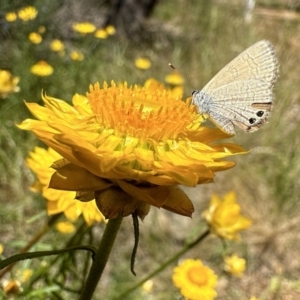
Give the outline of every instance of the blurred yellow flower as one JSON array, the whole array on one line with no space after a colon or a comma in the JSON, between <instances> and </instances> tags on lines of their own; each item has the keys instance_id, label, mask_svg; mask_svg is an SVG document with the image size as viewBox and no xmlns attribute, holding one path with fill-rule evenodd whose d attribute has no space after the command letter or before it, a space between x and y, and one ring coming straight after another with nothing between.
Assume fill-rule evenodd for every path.
<instances>
[{"instance_id":1,"label":"blurred yellow flower","mask_svg":"<svg viewBox=\"0 0 300 300\"><path fill-rule=\"evenodd\" d=\"M175 286L180 289L182 296L190 300L209 300L214 299L217 295L215 288L217 281L217 277L213 271L208 267L203 265L203 264L200 260L186 259L178 266L174 268L173 273L172 279Z\"/></svg>"},{"instance_id":2,"label":"blurred yellow flower","mask_svg":"<svg viewBox=\"0 0 300 300\"><path fill-rule=\"evenodd\" d=\"M184 78L177 72L173 72L169 74L165 77L165 82L172 85L182 85L184 82Z\"/></svg>"},{"instance_id":3,"label":"blurred yellow flower","mask_svg":"<svg viewBox=\"0 0 300 300\"><path fill-rule=\"evenodd\" d=\"M91 85L86 98L75 95L71 105L64 101L45 95L41 96L46 106L41 106L36 103L25 104L38 120L28 119L18 125L21 129L30 130L40 139L63 156L65 160L52 166L56 171L52 176L49 186L55 189L77 191L77 199L87 201L95 198L100 211L108 218L130 215L134 211L141 210L140 216L147 214L151 205L164 208L181 215L190 216L194 210L192 202L177 185L181 184L192 187L204 183L212 182L216 172L233 167L236 163L221 159L246 151L238 145L227 143L217 143L218 139L230 137L218 129L206 128L200 124L202 117L198 115L194 106L190 105L190 100L185 102L152 79L142 87L134 86L128 87L126 82L118 87L112 80L110 87L105 81L101 89L100 84Z\"/></svg>"},{"instance_id":4,"label":"blurred yellow flower","mask_svg":"<svg viewBox=\"0 0 300 300\"><path fill-rule=\"evenodd\" d=\"M19 81L19 77L13 77L11 73L9 71L0 69L0 96L1 98L5 98L8 94L15 92L19 92L20 88L17 85Z\"/></svg>"},{"instance_id":5,"label":"blurred yellow flower","mask_svg":"<svg viewBox=\"0 0 300 300\"><path fill-rule=\"evenodd\" d=\"M110 35L114 35L116 32L116 30L114 26L112 25L107 25L109 26L105 27L105 31Z\"/></svg>"},{"instance_id":6,"label":"blurred yellow flower","mask_svg":"<svg viewBox=\"0 0 300 300\"><path fill-rule=\"evenodd\" d=\"M38 33L42 34L45 33L46 29L45 26L39 26L38 29Z\"/></svg>"},{"instance_id":7,"label":"blurred yellow flower","mask_svg":"<svg viewBox=\"0 0 300 300\"><path fill-rule=\"evenodd\" d=\"M110 25L107 26L107 27L96 30L95 34L93 35L97 38L101 39L105 39L110 35L114 35L116 32L116 30L114 26Z\"/></svg>"},{"instance_id":8,"label":"blurred yellow flower","mask_svg":"<svg viewBox=\"0 0 300 300\"><path fill-rule=\"evenodd\" d=\"M28 37L31 42L35 44L40 44L42 41L42 37L39 33L33 32L31 32Z\"/></svg>"},{"instance_id":9,"label":"blurred yellow flower","mask_svg":"<svg viewBox=\"0 0 300 300\"><path fill-rule=\"evenodd\" d=\"M21 292L21 285L19 281L15 280L3 280L3 282L2 284L4 293L9 294L17 294Z\"/></svg>"},{"instance_id":10,"label":"blurred yellow flower","mask_svg":"<svg viewBox=\"0 0 300 300\"><path fill-rule=\"evenodd\" d=\"M0 244L0 255L2 255L4 248L3 250L3 246L4 245Z\"/></svg>"},{"instance_id":11,"label":"blurred yellow flower","mask_svg":"<svg viewBox=\"0 0 300 300\"><path fill-rule=\"evenodd\" d=\"M213 195L211 199L210 206L203 214L213 233L223 238L230 240L237 240L240 238L239 231L247 229L251 224L251 220L245 217L241 213L241 209L240 205L236 201L236 195L233 191L226 194L223 200L218 197L217 195Z\"/></svg>"},{"instance_id":12,"label":"blurred yellow flower","mask_svg":"<svg viewBox=\"0 0 300 300\"><path fill-rule=\"evenodd\" d=\"M69 234L75 231L76 228L75 227L71 222L65 221L59 221L61 222L57 222L55 226L58 231L65 234Z\"/></svg>"},{"instance_id":13,"label":"blurred yellow flower","mask_svg":"<svg viewBox=\"0 0 300 300\"><path fill-rule=\"evenodd\" d=\"M233 254L233 255L224 257L224 261L225 263L224 270L234 276L241 277L242 277L244 272L246 268L246 260L237 256L238 255Z\"/></svg>"},{"instance_id":14,"label":"blurred yellow flower","mask_svg":"<svg viewBox=\"0 0 300 300\"><path fill-rule=\"evenodd\" d=\"M14 12L8 12L7 14L6 12L5 18L7 22L14 22L17 18L17 14Z\"/></svg>"},{"instance_id":15,"label":"blurred yellow flower","mask_svg":"<svg viewBox=\"0 0 300 300\"><path fill-rule=\"evenodd\" d=\"M38 180L32 187L32 191L41 192L47 201L47 213L51 215L63 212L69 220L74 221L82 214L85 220L88 225L103 221L103 216L96 205L95 200L86 202L75 200L76 193L72 191L57 190L49 188L48 187L51 177L55 171L51 167L54 162L63 158L57 152L50 148L47 150L39 147L35 147L34 151L30 152L29 156L26 160L27 165L36 175Z\"/></svg>"},{"instance_id":16,"label":"blurred yellow flower","mask_svg":"<svg viewBox=\"0 0 300 300\"><path fill-rule=\"evenodd\" d=\"M31 6L28 6L24 8L20 10L19 9L18 16L19 18L24 21L27 21L35 19L38 13L38 12L35 7Z\"/></svg>"},{"instance_id":17,"label":"blurred yellow flower","mask_svg":"<svg viewBox=\"0 0 300 300\"><path fill-rule=\"evenodd\" d=\"M146 293L150 293L152 291L153 287L153 280L147 280L142 286L142 290Z\"/></svg>"},{"instance_id":18,"label":"blurred yellow flower","mask_svg":"<svg viewBox=\"0 0 300 300\"><path fill-rule=\"evenodd\" d=\"M95 25L91 24L93 23L85 22L81 22L83 23L77 23L73 24L72 28L77 32L81 33L82 34L86 34L94 32L96 29Z\"/></svg>"},{"instance_id":19,"label":"blurred yellow flower","mask_svg":"<svg viewBox=\"0 0 300 300\"><path fill-rule=\"evenodd\" d=\"M75 50L70 53L70 58L75 61L82 61L84 59L84 55L79 51Z\"/></svg>"},{"instance_id":20,"label":"blurred yellow flower","mask_svg":"<svg viewBox=\"0 0 300 300\"><path fill-rule=\"evenodd\" d=\"M108 36L108 34L106 30L104 29L98 29L94 34L95 37L101 39L106 39Z\"/></svg>"},{"instance_id":21,"label":"blurred yellow flower","mask_svg":"<svg viewBox=\"0 0 300 300\"><path fill-rule=\"evenodd\" d=\"M53 72L54 71L52 66L50 65L45 61L41 60L32 66L30 70L32 74L43 77L51 75Z\"/></svg>"},{"instance_id":22,"label":"blurred yellow flower","mask_svg":"<svg viewBox=\"0 0 300 300\"><path fill-rule=\"evenodd\" d=\"M259 300L257 297L253 296L251 296L249 300Z\"/></svg>"},{"instance_id":23,"label":"blurred yellow flower","mask_svg":"<svg viewBox=\"0 0 300 300\"><path fill-rule=\"evenodd\" d=\"M63 52L64 50L64 46L63 42L58 39L54 39L50 44L50 49L55 52Z\"/></svg>"},{"instance_id":24,"label":"blurred yellow flower","mask_svg":"<svg viewBox=\"0 0 300 300\"><path fill-rule=\"evenodd\" d=\"M23 283L24 283L32 276L33 272L33 270L31 269L26 268L22 273L20 277L20 281Z\"/></svg>"},{"instance_id":25,"label":"blurred yellow flower","mask_svg":"<svg viewBox=\"0 0 300 300\"><path fill-rule=\"evenodd\" d=\"M134 63L137 68L145 70L150 68L151 67L151 63L149 59L145 58L140 58L136 59Z\"/></svg>"}]
</instances>

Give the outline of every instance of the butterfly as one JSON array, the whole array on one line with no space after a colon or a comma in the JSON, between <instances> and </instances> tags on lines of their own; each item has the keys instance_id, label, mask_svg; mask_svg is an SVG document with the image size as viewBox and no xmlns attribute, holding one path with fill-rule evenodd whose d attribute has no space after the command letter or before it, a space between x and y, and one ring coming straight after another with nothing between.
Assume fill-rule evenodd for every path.
<instances>
[{"instance_id":1,"label":"butterfly","mask_svg":"<svg viewBox=\"0 0 300 300\"><path fill-rule=\"evenodd\" d=\"M235 133L234 125L246 132L253 132L259 129L269 118L273 103L273 88L279 73L279 68L274 49L271 43L265 40L261 40L240 54L215 75L202 90L196 90L192 92L192 104L196 106L198 113L208 116L214 124L227 134L234 135Z\"/></svg>"}]
</instances>

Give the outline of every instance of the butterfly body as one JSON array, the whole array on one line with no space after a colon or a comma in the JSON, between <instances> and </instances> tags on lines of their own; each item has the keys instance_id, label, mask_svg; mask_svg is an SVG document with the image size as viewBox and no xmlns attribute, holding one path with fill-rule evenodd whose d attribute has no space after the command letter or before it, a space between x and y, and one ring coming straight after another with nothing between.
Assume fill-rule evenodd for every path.
<instances>
[{"instance_id":1,"label":"butterfly body","mask_svg":"<svg viewBox=\"0 0 300 300\"><path fill-rule=\"evenodd\" d=\"M260 41L243 52L226 66L201 90L192 92L192 102L196 107L199 113L208 116L220 129L229 134L234 135L235 133L234 124L246 132L252 132L258 130L267 120L270 115L273 99L272 89L278 76L278 63L272 45L267 41Z\"/></svg>"}]
</instances>

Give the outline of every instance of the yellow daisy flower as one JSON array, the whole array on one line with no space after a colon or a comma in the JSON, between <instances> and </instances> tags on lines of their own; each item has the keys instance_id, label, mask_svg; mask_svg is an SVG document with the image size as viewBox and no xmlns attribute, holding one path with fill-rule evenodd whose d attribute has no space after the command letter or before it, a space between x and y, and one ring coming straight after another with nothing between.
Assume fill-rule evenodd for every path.
<instances>
[{"instance_id":1,"label":"yellow daisy flower","mask_svg":"<svg viewBox=\"0 0 300 300\"><path fill-rule=\"evenodd\" d=\"M39 33L33 32L31 32L28 37L30 41L34 44L40 44L42 41L42 37Z\"/></svg>"},{"instance_id":2,"label":"yellow daisy flower","mask_svg":"<svg viewBox=\"0 0 300 300\"><path fill-rule=\"evenodd\" d=\"M59 221L61 222L57 222L55 226L58 231L64 234L69 234L75 231L76 228L75 227L71 222L65 221Z\"/></svg>"},{"instance_id":3,"label":"yellow daisy flower","mask_svg":"<svg viewBox=\"0 0 300 300\"><path fill-rule=\"evenodd\" d=\"M241 277L242 277L244 272L246 268L246 260L237 256L237 255L234 254L230 256L226 256L224 259L225 265L224 267L225 271L229 273L234 276Z\"/></svg>"},{"instance_id":4,"label":"yellow daisy flower","mask_svg":"<svg viewBox=\"0 0 300 300\"><path fill-rule=\"evenodd\" d=\"M6 12L5 18L7 22L14 22L17 18L17 14L14 12L8 12L7 14Z\"/></svg>"},{"instance_id":5,"label":"yellow daisy flower","mask_svg":"<svg viewBox=\"0 0 300 300\"><path fill-rule=\"evenodd\" d=\"M82 61L84 59L84 55L79 51L74 50L74 52L73 50L70 54L70 58L75 61Z\"/></svg>"},{"instance_id":6,"label":"yellow daisy flower","mask_svg":"<svg viewBox=\"0 0 300 300\"><path fill-rule=\"evenodd\" d=\"M52 66L50 65L45 61L41 60L32 66L30 70L32 74L39 76L44 77L51 75L53 72L54 71Z\"/></svg>"},{"instance_id":7,"label":"yellow daisy flower","mask_svg":"<svg viewBox=\"0 0 300 300\"><path fill-rule=\"evenodd\" d=\"M72 25L73 30L78 32L82 34L86 34L94 32L96 29L95 25L91 24L93 23L85 22L81 22L83 23L77 23L73 24L73 27Z\"/></svg>"},{"instance_id":8,"label":"yellow daisy flower","mask_svg":"<svg viewBox=\"0 0 300 300\"><path fill-rule=\"evenodd\" d=\"M1 98L5 98L8 94L15 92L19 92L20 88L17 85L19 81L19 77L13 77L11 73L9 71L0 69L0 96Z\"/></svg>"},{"instance_id":9,"label":"yellow daisy flower","mask_svg":"<svg viewBox=\"0 0 300 300\"><path fill-rule=\"evenodd\" d=\"M4 249L2 244L0 244L0 255L2 255Z\"/></svg>"},{"instance_id":10,"label":"yellow daisy flower","mask_svg":"<svg viewBox=\"0 0 300 300\"><path fill-rule=\"evenodd\" d=\"M230 137L218 129L206 128L200 124L201 117L197 114L194 106L190 105L190 100L185 102L152 80L143 87L134 86L128 87L126 82L119 87L112 81L110 86L104 82L102 89L98 83L91 85L86 98L75 95L71 105L64 101L45 95L41 96L46 106L41 106L36 103L25 104L38 120L27 119L17 126L22 129L30 130L45 143L63 156L66 160L55 163L52 167L57 170L51 177L50 188L62 190L77 191L77 199L88 201L95 198L100 211L108 218L129 215L135 211L140 211L140 216L146 216L151 205L164 208L181 215L190 216L194 209L191 201L177 185L181 184L193 187L198 184L212 182L216 172L228 169L234 166L234 162L221 159L239 153L244 153L244 149L234 144L226 143L216 143L217 139Z\"/></svg>"},{"instance_id":11,"label":"yellow daisy flower","mask_svg":"<svg viewBox=\"0 0 300 300\"><path fill-rule=\"evenodd\" d=\"M134 63L137 68L144 70L149 69L151 66L151 61L149 59L145 58L140 58L136 59Z\"/></svg>"},{"instance_id":12,"label":"yellow daisy flower","mask_svg":"<svg viewBox=\"0 0 300 300\"><path fill-rule=\"evenodd\" d=\"M46 29L45 26L39 26L38 29L38 33L42 34L45 33Z\"/></svg>"},{"instance_id":13,"label":"yellow daisy flower","mask_svg":"<svg viewBox=\"0 0 300 300\"><path fill-rule=\"evenodd\" d=\"M106 39L108 36L108 34L106 30L104 29L99 29L95 31L94 36L97 38L102 39Z\"/></svg>"},{"instance_id":14,"label":"yellow daisy flower","mask_svg":"<svg viewBox=\"0 0 300 300\"><path fill-rule=\"evenodd\" d=\"M31 6L28 6L22 9L18 12L18 16L21 20L26 21L32 20L35 19L38 13L38 12L35 7Z\"/></svg>"},{"instance_id":15,"label":"yellow daisy flower","mask_svg":"<svg viewBox=\"0 0 300 300\"><path fill-rule=\"evenodd\" d=\"M175 286L179 288L182 296L190 300L210 300L214 299L217 295L215 288L217 281L217 277L213 271L208 267L203 265L203 264L200 260L186 259L178 266L174 268L173 273L172 279Z\"/></svg>"},{"instance_id":16,"label":"yellow daisy flower","mask_svg":"<svg viewBox=\"0 0 300 300\"><path fill-rule=\"evenodd\" d=\"M24 269L21 273L22 274L17 274L19 278L20 276L20 282L23 283L27 282L29 280L33 273L33 270L28 268Z\"/></svg>"},{"instance_id":17,"label":"yellow daisy flower","mask_svg":"<svg viewBox=\"0 0 300 300\"><path fill-rule=\"evenodd\" d=\"M58 39L54 39L50 44L50 49L55 52L60 52L64 51L64 46L63 42Z\"/></svg>"},{"instance_id":18,"label":"yellow daisy flower","mask_svg":"<svg viewBox=\"0 0 300 300\"><path fill-rule=\"evenodd\" d=\"M51 167L54 162L63 158L57 152L50 148L47 150L39 147L35 147L34 151L30 152L29 156L26 160L27 166L36 174L38 181L32 186L32 190L36 192L41 192L47 201L47 211L48 215L51 215L63 212L69 220L74 221L82 214L85 220L88 225L103 221L103 216L96 205L95 200L86 202L75 200L76 193L72 191L59 190L48 188L51 177L55 171Z\"/></svg>"},{"instance_id":19,"label":"yellow daisy flower","mask_svg":"<svg viewBox=\"0 0 300 300\"><path fill-rule=\"evenodd\" d=\"M173 72L169 74L165 77L165 82L172 85L182 85L184 82L184 78L177 72Z\"/></svg>"},{"instance_id":20,"label":"yellow daisy flower","mask_svg":"<svg viewBox=\"0 0 300 300\"><path fill-rule=\"evenodd\" d=\"M213 233L223 238L230 240L237 240L240 238L239 231L247 229L251 224L251 220L245 217L241 213L241 209L240 205L236 201L236 195L233 191L226 194L223 200L216 195L212 196L209 208L203 213L203 215L208 223Z\"/></svg>"},{"instance_id":21,"label":"yellow daisy flower","mask_svg":"<svg viewBox=\"0 0 300 300\"><path fill-rule=\"evenodd\" d=\"M146 293L148 294L149 293L153 290L153 284L154 286L153 280L147 280L142 286L142 290Z\"/></svg>"},{"instance_id":22,"label":"yellow daisy flower","mask_svg":"<svg viewBox=\"0 0 300 300\"><path fill-rule=\"evenodd\" d=\"M109 26L105 27L105 31L110 35L114 35L116 32L116 30L114 26L112 25L107 25Z\"/></svg>"}]
</instances>

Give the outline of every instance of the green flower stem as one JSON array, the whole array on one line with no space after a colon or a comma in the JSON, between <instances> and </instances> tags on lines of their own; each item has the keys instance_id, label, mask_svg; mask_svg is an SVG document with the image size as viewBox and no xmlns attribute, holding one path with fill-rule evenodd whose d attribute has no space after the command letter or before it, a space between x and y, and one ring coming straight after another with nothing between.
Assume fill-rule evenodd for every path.
<instances>
[{"instance_id":1,"label":"green flower stem","mask_svg":"<svg viewBox=\"0 0 300 300\"><path fill-rule=\"evenodd\" d=\"M46 225L43 226L32 238L27 244L26 246L19 251L20 254L23 253L27 252L34 244L38 242L41 237L51 228L56 221L62 214L58 214L56 215L55 215L50 218L49 219ZM2 270L0 272L0 279L9 271L11 270L15 263L12 263Z\"/></svg>"},{"instance_id":2,"label":"green flower stem","mask_svg":"<svg viewBox=\"0 0 300 300\"><path fill-rule=\"evenodd\" d=\"M83 288L80 298L80 300L88 300L92 299L95 290L97 286L102 274L107 262L113 246L116 237L123 219L122 217L118 217L120 218L110 219L107 224L101 241L93 262L87 279Z\"/></svg>"},{"instance_id":3,"label":"green flower stem","mask_svg":"<svg viewBox=\"0 0 300 300\"><path fill-rule=\"evenodd\" d=\"M153 277L162 271L168 266L175 261L177 261L179 257L185 253L199 243L206 237L210 234L210 230L208 229L203 233L193 242L186 244L185 247L178 252L172 257L164 263L157 269L151 273L149 275L129 289L116 298L114 299L117 300L124 300L128 295L139 287L143 285L146 281Z\"/></svg>"},{"instance_id":4,"label":"green flower stem","mask_svg":"<svg viewBox=\"0 0 300 300\"><path fill-rule=\"evenodd\" d=\"M76 250L86 250L91 252L93 256L96 254L96 249L93 247L89 245L78 245L80 246L75 246L64 249L59 250L43 251L29 252L17 254L9 257L10 258L5 259L0 262L0 269L4 268L9 265L17 262L21 260L23 260L41 257L45 256L56 255Z\"/></svg>"}]
</instances>

